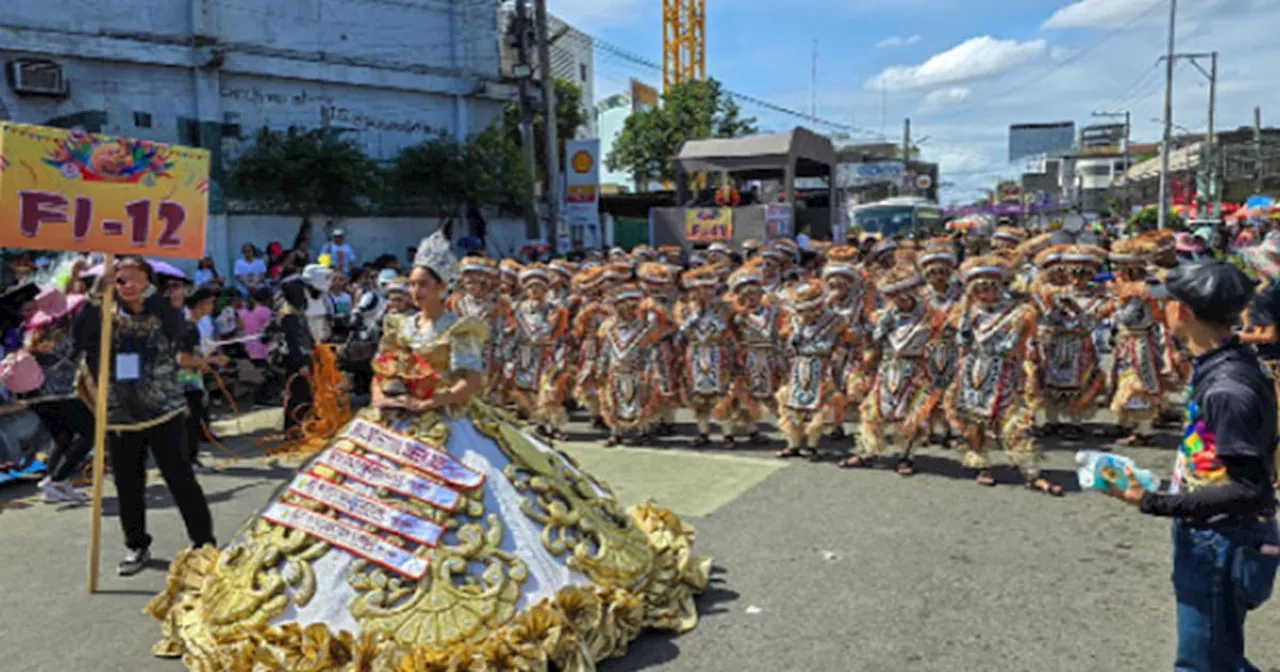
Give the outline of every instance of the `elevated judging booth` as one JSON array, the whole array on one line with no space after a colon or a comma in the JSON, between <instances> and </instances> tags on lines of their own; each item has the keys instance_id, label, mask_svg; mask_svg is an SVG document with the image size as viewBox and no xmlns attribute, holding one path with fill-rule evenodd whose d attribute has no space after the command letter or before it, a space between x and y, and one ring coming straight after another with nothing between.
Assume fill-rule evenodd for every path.
<instances>
[{"instance_id":1,"label":"elevated judging booth","mask_svg":"<svg viewBox=\"0 0 1280 672\"><path fill-rule=\"evenodd\" d=\"M652 244L680 244L687 249L716 240L737 244L747 239L766 239L792 235L806 228L811 236L818 239L829 237L837 222L836 152L829 138L800 127L785 133L732 139L687 140L674 160L678 203L691 203L688 185L691 176L700 173L729 175L741 182L752 180L781 182L781 192L789 197L785 202L744 205L736 207L684 207L656 208L651 212ZM798 178L820 178L826 182L827 196L825 207L795 208L792 200L796 194L795 183Z\"/></svg>"}]
</instances>

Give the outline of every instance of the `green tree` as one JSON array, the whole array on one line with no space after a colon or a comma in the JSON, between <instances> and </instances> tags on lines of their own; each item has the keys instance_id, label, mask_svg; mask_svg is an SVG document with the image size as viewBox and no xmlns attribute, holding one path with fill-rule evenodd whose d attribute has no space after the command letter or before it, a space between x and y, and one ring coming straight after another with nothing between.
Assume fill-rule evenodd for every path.
<instances>
[{"instance_id":1,"label":"green tree","mask_svg":"<svg viewBox=\"0 0 1280 672\"><path fill-rule=\"evenodd\" d=\"M1126 224L1129 231L1135 233L1151 231L1158 229L1158 208L1154 206L1147 206L1130 216ZM1166 219L1167 228L1173 231L1180 231L1185 230L1185 223L1183 218L1170 210L1167 214Z\"/></svg>"},{"instance_id":2,"label":"green tree","mask_svg":"<svg viewBox=\"0 0 1280 672\"><path fill-rule=\"evenodd\" d=\"M645 181L666 181L674 178L674 168L671 161L686 140L713 138L734 138L757 133L756 119L743 116L737 104L722 88L718 80L710 80L681 83L663 94L661 106L633 114L626 121L605 163L612 170L624 170Z\"/></svg>"},{"instance_id":3,"label":"green tree","mask_svg":"<svg viewBox=\"0 0 1280 672\"><path fill-rule=\"evenodd\" d=\"M285 131L274 131L264 127L257 132L250 147L236 162L229 176L230 191L233 197L265 212L278 212L300 217L304 229L308 229L313 216L320 215L333 218L355 215L365 211L378 192L377 167L356 142L331 129L305 129L291 127Z\"/></svg>"},{"instance_id":4,"label":"green tree","mask_svg":"<svg viewBox=\"0 0 1280 672\"><path fill-rule=\"evenodd\" d=\"M565 142L576 137L577 129L587 124L587 116L583 106L583 91L575 82L556 77L553 82L556 99L556 128L559 145L559 156L563 157ZM518 149L523 147L520 135L521 112L518 103L508 103L504 108L503 125L508 138ZM545 115L540 107L533 114L536 164L540 181L544 168L545 126Z\"/></svg>"},{"instance_id":5,"label":"green tree","mask_svg":"<svg viewBox=\"0 0 1280 672\"><path fill-rule=\"evenodd\" d=\"M403 149L386 172L387 191L391 201L396 205L425 211L436 217L446 218L460 215L463 205L516 205L526 198L532 182L518 148L510 142L503 129L492 126L460 143L447 133L441 132L418 144Z\"/></svg>"}]
</instances>

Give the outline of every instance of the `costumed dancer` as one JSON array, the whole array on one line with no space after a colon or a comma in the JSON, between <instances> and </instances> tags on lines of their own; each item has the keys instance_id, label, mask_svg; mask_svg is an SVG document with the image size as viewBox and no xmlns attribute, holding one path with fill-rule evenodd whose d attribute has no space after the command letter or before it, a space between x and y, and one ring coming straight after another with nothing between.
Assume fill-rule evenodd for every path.
<instances>
[{"instance_id":1,"label":"costumed dancer","mask_svg":"<svg viewBox=\"0 0 1280 672\"><path fill-rule=\"evenodd\" d=\"M1027 402L1027 378L1024 367L1036 326L1035 308L1028 303L1015 301L1006 292L1013 273L1009 263L1002 255L993 254L967 259L961 267L961 276L967 293L956 326L960 347L957 381L948 391L945 402L951 423L962 435L966 449L963 461L965 466L977 470L977 483L992 487L997 483L990 469L986 446L987 438L996 438L1005 452L1021 470L1028 488L1056 496L1062 495L1062 487L1043 478L1039 469L1042 455L1031 437L1033 414Z\"/></svg>"},{"instance_id":2,"label":"costumed dancer","mask_svg":"<svg viewBox=\"0 0 1280 672\"><path fill-rule=\"evenodd\" d=\"M692 595L705 588L710 563L690 554L691 531L672 513L647 504L625 511L608 485L508 422L485 404L471 403L482 388L484 323L447 312L443 301L457 270L448 239L437 235L418 246L411 277L418 314L394 320L377 358L388 365L371 389L373 404L337 433L318 456L267 501L224 550L210 546L181 552L170 565L166 588L146 609L161 622L164 639L152 650L199 670L265 670L424 670L440 668L501 670L594 669L597 662L624 654L628 643L648 626L686 631L696 624Z\"/></svg>"},{"instance_id":3,"label":"costumed dancer","mask_svg":"<svg viewBox=\"0 0 1280 672\"><path fill-rule=\"evenodd\" d=\"M780 336L788 361L787 375L777 394L779 425L787 441L787 447L777 453L778 457L785 458L807 454L811 460L817 460L819 440L833 426L844 401L842 391L832 382L831 363L842 359L851 338L844 320L826 307L826 289L821 281L809 281L796 284L785 294L790 310L782 326Z\"/></svg>"},{"instance_id":4,"label":"costumed dancer","mask_svg":"<svg viewBox=\"0 0 1280 672\"><path fill-rule=\"evenodd\" d=\"M1170 376L1163 308L1160 300L1152 295L1152 289L1158 286L1149 283L1148 264L1157 248L1150 238L1135 237L1114 241L1109 257L1116 277L1108 286L1114 300L1114 319L1116 331L1111 380L1111 410L1125 437L1116 442L1120 445L1146 444L1150 442L1154 423L1165 404L1163 381Z\"/></svg>"},{"instance_id":5,"label":"costumed dancer","mask_svg":"<svg viewBox=\"0 0 1280 672\"><path fill-rule=\"evenodd\" d=\"M524 266L512 259L504 259L499 262L500 287L502 292L513 304L521 298L521 290L519 280L519 275Z\"/></svg>"},{"instance_id":6,"label":"costumed dancer","mask_svg":"<svg viewBox=\"0 0 1280 672\"><path fill-rule=\"evenodd\" d=\"M506 365L507 388L520 411L534 423L542 435L559 440L565 439L563 428L567 422L567 415L563 407L565 376L557 360L561 341L568 330L568 320L566 308L548 299L549 272L541 265L533 265L521 271L519 278L524 297L514 307L514 357Z\"/></svg>"},{"instance_id":7,"label":"costumed dancer","mask_svg":"<svg viewBox=\"0 0 1280 672\"><path fill-rule=\"evenodd\" d=\"M783 272L789 262L785 251L779 248L774 244L765 244L760 247L754 255L762 260L761 272L763 277L763 289L766 294L772 294L780 292L783 288Z\"/></svg>"},{"instance_id":8,"label":"costumed dancer","mask_svg":"<svg viewBox=\"0 0 1280 672\"><path fill-rule=\"evenodd\" d=\"M766 415L775 411L776 397L782 365L779 354L780 313L774 296L766 296L763 291L763 280L758 259L749 262L730 276L729 287L731 293L733 314L731 320L738 346L735 358L735 375L732 391L734 402L730 419L732 431L739 435L745 434L751 443L761 443L764 439L759 426Z\"/></svg>"},{"instance_id":9,"label":"costumed dancer","mask_svg":"<svg viewBox=\"0 0 1280 672\"><path fill-rule=\"evenodd\" d=\"M825 254L827 261L821 271L821 277L828 290L828 308L842 318L850 333L850 342L842 360L832 364L835 383L845 394L846 405L838 418L832 438L839 441L845 439L844 422L850 420L857 423L859 405L866 392L870 377L861 375L865 343L875 304L875 294L864 272L857 263L858 249L852 246L843 245L830 248Z\"/></svg>"},{"instance_id":10,"label":"costumed dancer","mask_svg":"<svg viewBox=\"0 0 1280 672\"><path fill-rule=\"evenodd\" d=\"M1185 391L1192 374L1194 356L1183 341L1166 329L1167 348L1166 353L1168 360L1165 368L1169 373L1165 387L1165 403L1156 423L1169 426L1180 426L1183 420L1183 411ZM1151 275L1155 278L1148 281L1163 284L1165 274L1180 264L1175 233L1166 229L1144 232L1141 237L1150 241L1152 246Z\"/></svg>"},{"instance_id":11,"label":"costumed dancer","mask_svg":"<svg viewBox=\"0 0 1280 672\"><path fill-rule=\"evenodd\" d=\"M599 370L599 406L603 421L610 434L604 445L610 448L629 436L640 443L649 433L664 400L654 387L651 351L663 338L663 317L652 317L653 304L647 302L644 292L637 285L628 283L619 285L612 290L607 299L610 310L596 333L600 349Z\"/></svg>"},{"instance_id":12,"label":"costumed dancer","mask_svg":"<svg viewBox=\"0 0 1280 672\"><path fill-rule=\"evenodd\" d=\"M711 421L713 416L721 420L725 446L732 447L734 442L728 421L733 399L730 395L731 364L734 360L733 334L726 305L717 299L716 292L719 282L718 272L713 265L685 272L681 279L688 299L676 310L679 349L682 354L680 384L682 404L694 412L699 434L692 443L693 447L704 447L710 444Z\"/></svg>"},{"instance_id":13,"label":"costumed dancer","mask_svg":"<svg viewBox=\"0 0 1280 672\"><path fill-rule=\"evenodd\" d=\"M550 273L548 296L553 300L560 303L570 310L572 316L575 307L576 297L570 292L572 277L578 270L576 264L563 259L554 259L548 262L546 266Z\"/></svg>"},{"instance_id":14,"label":"costumed dancer","mask_svg":"<svg viewBox=\"0 0 1280 672\"><path fill-rule=\"evenodd\" d=\"M601 413L600 384L605 372L601 359L602 349L599 332L610 312L603 295L606 271L603 266L588 267L574 276L573 291L581 299L577 313L573 318L572 339L581 347L577 358L573 391L573 397L587 412L595 428L604 430L607 426Z\"/></svg>"},{"instance_id":15,"label":"costumed dancer","mask_svg":"<svg viewBox=\"0 0 1280 672\"><path fill-rule=\"evenodd\" d=\"M1040 269L1035 262L1037 255L1052 245L1055 239L1055 233L1042 233L1030 237L1020 244L1014 249L1015 271L1015 278L1012 284L1011 292L1016 296L1025 297L1032 293L1032 286Z\"/></svg>"},{"instance_id":16,"label":"costumed dancer","mask_svg":"<svg viewBox=\"0 0 1280 672\"><path fill-rule=\"evenodd\" d=\"M500 407L503 403L501 395L504 354L515 330L515 324L511 302L499 289L500 276L498 266L494 260L482 257L466 257L460 263L459 292L449 295L448 310L461 317L472 317L484 322L488 329L488 338L485 345L485 390L481 397Z\"/></svg>"},{"instance_id":17,"label":"costumed dancer","mask_svg":"<svg viewBox=\"0 0 1280 672\"><path fill-rule=\"evenodd\" d=\"M1104 263L1105 250L1087 245L1059 245L1040 252L1035 258L1043 282L1037 281L1033 287L1039 311L1038 326L1033 357L1037 393L1032 396L1033 402L1043 405L1046 433L1064 432L1068 438L1080 438L1082 424L1095 416L1097 399L1105 388L1105 378L1099 366L1099 357L1093 336L1098 323L1105 318L1111 302L1105 294L1092 288L1090 282Z\"/></svg>"},{"instance_id":18,"label":"costumed dancer","mask_svg":"<svg viewBox=\"0 0 1280 672\"><path fill-rule=\"evenodd\" d=\"M895 265L898 251L902 245L894 238L884 238L874 243L867 255L865 265L869 275L889 270Z\"/></svg>"},{"instance_id":19,"label":"costumed dancer","mask_svg":"<svg viewBox=\"0 0 1280 672\"><path fill-rule=\"evenodd\" d=\"M663 436L673 434L676 412L680 403L678 352L675 342L678 328L675 319L677 277L671 265L655 262L639 264L635 273L646 296L641 305L649 323L661 336L661 341L649 350L650 383L656 386L655 393L658 399L658 417L652 428L655 433Z\"/></svg>"},{"instance_id":20,"label":"costumed dancer","mask_svg":"<svg viewBox=\"0 0 1280 672\"><path fill-rule=\"evenodd\" d=\"M959 264L954 241L945 237L936 237L926 242L917 262L926 284L922 291L923 299L932 310L946 317L941 334L925 344L925 362L936 390L942 395L954 384L959 356L959 349L954 327L963 295L963 288L955 274ZM930 430L939 445L949 448L956 435L947 417L944 404L938 402L935 406L930 423Z\"/></svg>"},{"instance_id":21,"label":"costumed dancer","mask_svg":"<svg viewBox=\"0 0 1280 672\"><path fill-rule=\"evenodd\" d=\"M284 432L289 432L300 425L312 403L312 391L309 379L313 350L315 343L307 322L308 310L312 296L307 285L301 277L295 275L285 279L282 283L277 295L274 325L269 329L275 343L273 352L278 368L282 369L286 381L283 426Z\"/></svg>"},{"instance_id":22,"label":"costumed dancer","mask_svg":"<svg viewBox=\"0 0 1280 672\"><path fill-rule=\"evenodd\" d=\"M937 388L926 359L928 345L942 334L947 315L933 309L919 292L925 283L914 265L900 262L882 276L876 287L888 305L875 314L867 351L866 370L874 370L869 391L861 405L856 452L840 464L846 468L871 466L875 457L886 449L886 436L892 435L903 449L896 471L905 477L915 473L910 451L918 441L928 438L931 416L943 393Z\"/></svg>"}]
</instances>

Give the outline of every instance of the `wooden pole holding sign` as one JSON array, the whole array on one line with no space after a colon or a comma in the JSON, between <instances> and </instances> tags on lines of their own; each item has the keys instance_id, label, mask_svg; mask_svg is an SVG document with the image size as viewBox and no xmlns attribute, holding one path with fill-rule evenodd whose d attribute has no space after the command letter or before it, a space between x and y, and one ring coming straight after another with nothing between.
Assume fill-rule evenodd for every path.
<instances>
[{"instance_id":1,"label":"wooden pole holding sign","mask_svg":"<svg viewBox=\"0 0 1280 672\"><path fill-rule=\"evenodd\" d=\"M98 588L102 518L102 497L106 460L107 401L109 392L110 364L115 291L114 272L115 254L107 253L103 265L103 281L102 316L100 329L99 364L95 376L94 416L95 420L92 487L91 494L92 509L91 518L91 534L89 542L88 589L89 593L96 593Z\"/></svg>"},{"instance_id":2,"label":"wooden pole holding sign","mask_svg":"<svg viewBox=\"0 0 1280 672\"><path fill-rule=\"evenodd\" d=\"M10 248L105 253L98 370L96 375L91 537L89 547L88 589L92 593L98 590L103 482L106 469L106 419L111 370L111 347L115 305L114 261L118 254L196 259L203 257L207 224L210 156L207 150L0 121L0 248Z\"/></svg>"}]
</instances>

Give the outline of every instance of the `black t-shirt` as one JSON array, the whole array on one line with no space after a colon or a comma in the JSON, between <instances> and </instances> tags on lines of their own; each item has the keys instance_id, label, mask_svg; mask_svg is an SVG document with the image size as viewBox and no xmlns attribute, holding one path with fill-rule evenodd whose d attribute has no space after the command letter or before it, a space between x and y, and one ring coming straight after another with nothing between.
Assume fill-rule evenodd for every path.
<instances>
[{"instance_id":1,"label":"black t-shirt","mask_svg":"<svg viewBox=\"0 0 1280 672\"><path fill-rule=\"evenodd\" d=\"M1249 312L1251 327L1280 326L1280 280L1274 280L1268 285L1259 291L1255 296ZM1280 360L1280 341L1267 344L1260 344L1256 346L1259 357L1265 360Z\"/></svg>"},{"instance_id":2,"label":"black t-shirt","mask_svg":"<svg viewBox=\"0 0 1280 672\"><path fill-rule=\"evenodd\" d=\"M1243 516L1273 514L1276 506L1275 493L1271 485L1275 469L1275 451L1277 443L1277 401L1273 381L1252 349L1233 339L1229 343L1197 358L1188 405L1187 426L1175 469L1174 482L1179 494L1144 496L1140 506L1146 513L1206 520L1221 515Z\"/></svg>"}]
</instances>

